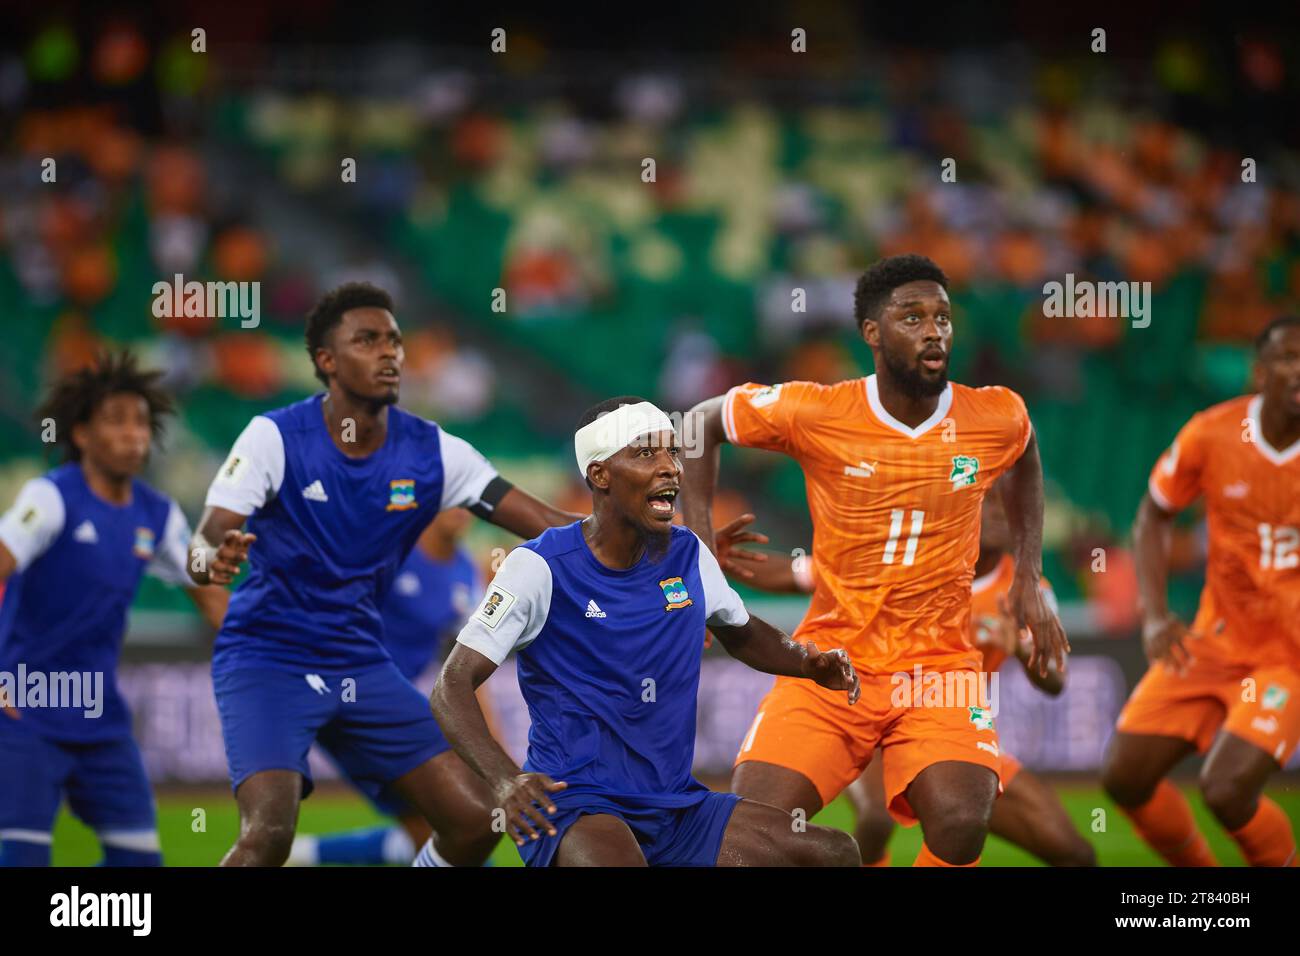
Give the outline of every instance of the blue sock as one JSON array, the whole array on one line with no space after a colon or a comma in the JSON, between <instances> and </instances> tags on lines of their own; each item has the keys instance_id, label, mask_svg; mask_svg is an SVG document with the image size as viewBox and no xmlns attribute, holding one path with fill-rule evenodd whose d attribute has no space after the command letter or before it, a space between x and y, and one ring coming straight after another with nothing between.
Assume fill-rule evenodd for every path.
<instances>
[{"instance_id":1,"label":"blue sock","mask_svg":"<svg viewBox=\"0 0 1300 956\"><path fill-rule=\"evenodd\" d=\"M389 862L385 857L385 841L393 827L381 826L318 837L318 863L325 864L379 865Z\"/></svg>"},{"instance_id":2,"label":"blue sock","mask_svg":"<svg viewBox=\"0 0 1300 956\"><path fill-rule=\"evenodd\" d=\"M7 839L0 841L0 867L48 867L51 863L51 843L19 840Z\"/></svg>"},{"instance_id":3,"label":"blue sock","mask_svg":"<svg viewBox=\"0 0 1300 956\"><path fill-rule=\"evenodd\" d=\"M161 851L143 851L127 849L106 844L103 848L104 857L99 865L107 867L161 867L163 863Z\"/></svg>"}]
</instances>

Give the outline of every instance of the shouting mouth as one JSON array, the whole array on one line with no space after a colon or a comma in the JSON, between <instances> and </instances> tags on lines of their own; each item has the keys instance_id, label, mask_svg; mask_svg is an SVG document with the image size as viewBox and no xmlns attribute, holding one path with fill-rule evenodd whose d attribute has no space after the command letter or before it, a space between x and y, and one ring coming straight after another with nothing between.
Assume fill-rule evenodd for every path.
<instances>
[{"instance_id":1,"label":"shouting mouth","mask_svg":"<svg viewBox=\"0 0 1300 956\"><path fill-rule=\"evenodd\" d=\"M395 367L388 367L381 370L377 377L380 381L389 384L397 384L400 380L400 370Z\"/></svg>"},{"instance_id":2,"label":"shouting mouth","mask_svg":"<svg viewBox=\"0 0 1300 956\"><path fill-rule=\"evenodd\" d=\"M668 487L655 492L646 497L651 511L655 513L657 517L665 517L670 518L675 515L675 500L679 490L675 487Z\"/></svg>"}]
</instances>

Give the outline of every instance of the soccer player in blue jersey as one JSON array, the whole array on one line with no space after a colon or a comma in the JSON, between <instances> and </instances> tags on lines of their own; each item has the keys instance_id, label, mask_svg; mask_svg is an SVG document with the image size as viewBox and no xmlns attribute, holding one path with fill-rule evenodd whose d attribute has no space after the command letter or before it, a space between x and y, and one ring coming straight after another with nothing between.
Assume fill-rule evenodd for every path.
<instances>
[{"instance_id":1,"label":"soccer player in blue jersey","mask_svg":"<svg viewBox=\"0 0 1300 956\"><path fill-rule=\"evenodd\" d=\"M161 432L172 401L157 383L161 373L141 369L129 352L108 355L57 382L36 417L54 422L54 435L67 460L45 475L27 482L0 521L0 582L6 581L0 621L0 865L49 866L52 843L51 832L62 799L98 835L106 865L162 865L152 792L131 729L131 715L116 686L116 668L130 607L144 573L184 588L214 629L220 625L228 596L223 588L195 588L186 573L189 526L177 503L137 478L146 463L153 438Z\"/></svg>"},{"instance_id":2,"label":"soccer player in blue jersey","mask_svg":"<svg viewBox=\"0 0 1300 956\"><path fill-rule=\"evenodd\" d=\"M383 642L403 676L414 682L429 671L446 643L456 635L482 595L482 576L470 552L459 542L473 518L467 510L457 508L441 512L426 528L405 561L380 609L384 627ZM357 785L379 812L396 819L396 823L324 835L300 834L294 840L288 865L350 864L355 865L410 864L432 831L423 817L389 788Z\"/></svg>"},{"instance_id":3,"label":"soccer player in blue jersey","mask_svg":"<svg viewBox=\"0 0 1300 956\"><path fill-rule=\"evenodd\" d=\"M249 578L234 592L213 652L213 680L234 791L241 818L240 835L222 865L283 865L291 849L300 801L313 787L306 756L314 739L326 744L350 778L367 786L388 785L424 816L436 834L422 860L437 864L480 865L500 838L491 828L491 796L484 782L451 751L420 692L404 677L383 643L382 603L417 537L438 511L460 506L525 538L574 518L509 485L467 442L396 406L404 355L401 335L388 293L364 283L351 283L326 294L307 316L306 345L326 392L252 418L213 481L192 547L191 575L197 583L229 583L248 554Z\"/></svg>"},{"instance_id":4,"label":"soccer player in blue jersey","mask_svg":"<svg viewBox=\"0 0 1300 956\"><path fill-rule=\"evenodd\" d=\"M859 857L852 837L774 807L707 789L691 776L703 635L707 626L732 656L763 672L809 678L856 701L860 686L846 653L796 645L780 630L750 615L727 583L712 553L690 529L672 526L682 468L677 437L667 416L649 402L627 396L602 403L587 411L574 438L578 465L593 493L593 515L565 527L553 528L508 554L478 610L460 634L432 694L432 707L452 746L492 787L498 819L529 866L754 865L856 865ZM517 648L519 683L532 718L527 759L521 770L492 738L475 697L476 688Z\"/></svg>"}]
</instances>

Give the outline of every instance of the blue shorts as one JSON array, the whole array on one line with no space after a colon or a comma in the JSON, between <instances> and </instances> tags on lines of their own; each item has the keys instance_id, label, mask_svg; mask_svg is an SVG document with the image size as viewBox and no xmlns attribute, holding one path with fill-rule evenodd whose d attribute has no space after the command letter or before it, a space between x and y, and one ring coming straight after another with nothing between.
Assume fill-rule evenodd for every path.
<instances>
[{"instance_id":1,"label":"blue shorts","mask_svg":"<svg viewBox=\"0 0 1300 956\"><path fill-rule=\"evenodd\" d=\"M257 772L275 769L296 770L303 778L303 798L313 790L307 755L314 740L326 747L344 773L362 788L377 788L400 777L450 748L423 694L405 679L390 660L345 674L297 673L272 669L242 669L214 674L213 681L233 789ZM345 688L346 679L355 683Z\"/></svg>"},{"instance_id":2,"label":"blue shorts","mask_svg":"<svg viewBox=\"0 0 1300 956\"><path fill-rule=\"evenodd\" d=\"M610 814L623 820L632 832L650 866L707 867L716 865L728 823L741 798L734 793L704 792L697 803L675 808L649 807L633 799L599 794L563 791L552 795L558 813L549 817L557 832L555 836L542 834L537 841L529 840L517 850L527 867L550 867L567 830L582 816L589 814Z\"/></svg>"},{"instance_id":3,"label":"blue shorts","mask_svg":"<svg viewBox=\"0 0 1300 956\"><path fill-rule=\"evenodd\" d=\"M362 794L376 811L383 815L396 818L411 814L418 813L406 799L389 784L379 784L372 781L359 780L352 777L342 765L339 759L328 746L318 741L318 745L343 776L356 790Z\"/></svg>"},{"instance_id":4,"label":"blue shorts","mask_svg":"<svg viewBox=\"0 0 1300 956\"><path fill-rule=\"evenodd\" d=\"M69 743L43 737L19 721L0 715L0 831L21 830L43 833L51 833L61 802L66 795L72 813L95 831L155 831L156 815L153 795L137 744L128 732L99 742Z\"/></svg>"}]
</instances>

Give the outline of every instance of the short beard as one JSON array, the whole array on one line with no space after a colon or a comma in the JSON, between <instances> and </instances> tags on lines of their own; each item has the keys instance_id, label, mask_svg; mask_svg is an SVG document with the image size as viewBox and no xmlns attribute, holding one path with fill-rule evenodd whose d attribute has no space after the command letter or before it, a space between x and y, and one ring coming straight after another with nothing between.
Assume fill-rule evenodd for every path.
<instances>
[{"instance_id":1,"label":"short beard","mask_svg":"<svg viewBox=\"0 0 1300 956\"><path fill-rule=\"evenodd\" d=\"M946 388L948 383L946 366L937 381L930 381L924 378L916 366L907 364L886 349L881 348L881 357L896 387L909 399L917 400L939 396Z\"/></svg>"}]
</instances>

